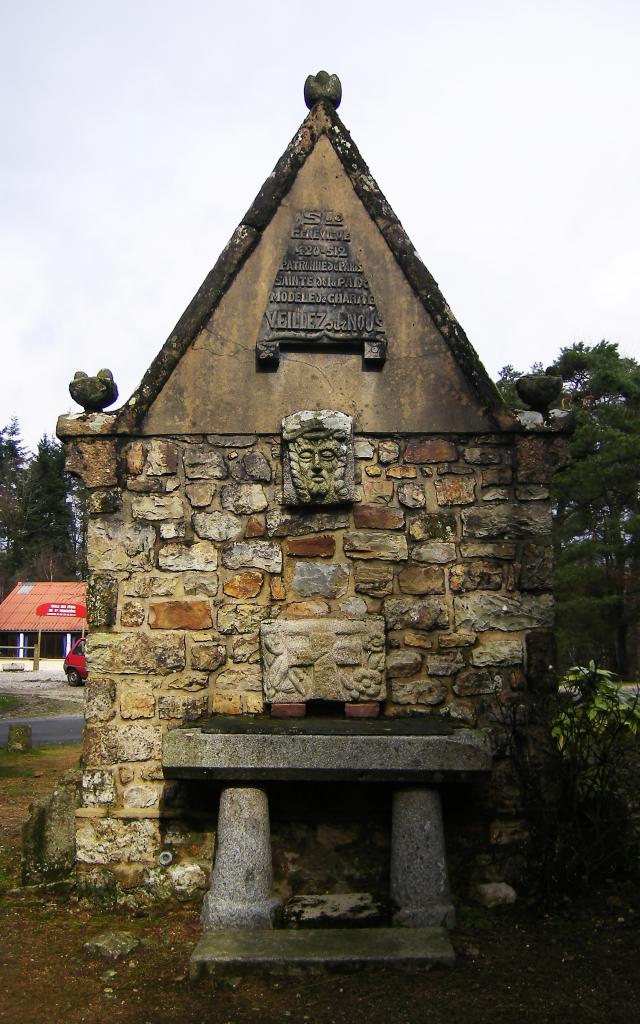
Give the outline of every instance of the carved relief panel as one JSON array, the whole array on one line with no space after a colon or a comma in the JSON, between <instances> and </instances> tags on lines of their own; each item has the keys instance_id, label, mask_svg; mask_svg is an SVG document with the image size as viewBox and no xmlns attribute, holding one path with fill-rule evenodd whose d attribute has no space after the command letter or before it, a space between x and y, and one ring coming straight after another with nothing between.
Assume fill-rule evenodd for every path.
<instances>
[{"instance_id":1,"label":"carved relief panel","mask_svg":"<svg viewBox=\"0 0 640 1024\"><path fill-rule=\"evenodd\" d=\"M368 616L363 620L341 619L268 620L261 624L260 638L265 698L272 703L300 703L316 700L350 702L383 700L386 696L385 675L385 645L384 618L377 616Z\"/></svg>"}]
</instances>

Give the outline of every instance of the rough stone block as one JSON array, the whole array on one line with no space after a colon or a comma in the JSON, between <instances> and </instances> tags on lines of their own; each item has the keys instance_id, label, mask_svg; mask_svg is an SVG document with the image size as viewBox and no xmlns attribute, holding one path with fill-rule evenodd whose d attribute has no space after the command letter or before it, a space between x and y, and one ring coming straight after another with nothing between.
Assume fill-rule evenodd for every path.
<instances>
[{"instance_id":1,"label":"rough stone block","mask_svg":"<svg viewBox=\"0 0 640 1024\"><path fill-rule=\"evenodd\" d=\"M369 616L365 619L333 619L297 621L281 620L264 622L260 628L261 650L264 673L264 691L267 700L273 703L306 702L313 699L346 701L383 700L385 693L384 673L385 657L384 621L381 617Z\"/></svg>"},{"instance_id":2,"label":"rough stone block","mask_svg":"<svg viewBox=\"0 0 640 1024\"><path fill-rule=\"evenodd\" d=\"M398 582L401 592L407 594L443 594L445 590L444 569L432 566L407 566L398 575Z\"/></svg>"},{"instance_id":3,"label":"rough stone block","mask_svg":"<svg viewBox=\"0 0 640 1024\"><path fill-rule=\"evenodd\" d=\"M141 441L134 441L128 445L124 450L124 457L126 470L128 474L135 475L139 475L143 472L146 455L146 447Z\"/></svg>"},{"instance_id":4,"label":"rough stone block","mask_svg":"<svg viewBox=\"0 0 640 1024\"><path fill-rule=\"evenodd\" d=\"M208 479L223 480L227 475L227 464L223 454L204 445L189 445L185 450L183 456L184 471L187 479Z\"/></svg>"},{"instance_id":5,"label":"rough stone block","mask_svg":"<svg viewBox=\"0 0 640 1024\"><path fill-rule=\"evenodd\" d=\"M186 485L185 492L190 503L195 508L203 508L210 505L216 492L216 485L211 481L197 481Z\"/></svg>"},{"instance_id":6,"label":"rough stone block","mask_svg":"<svg viewBox=\"0 0 640 1024\"><path fill-rule=\"evenodd\" d=\"M218 628L221 633L226 634L256 632L262 620L268 618L271 613L269 607L255 604L227 604L220 607L218 611Z\"/></svg>"},{"instance_id":7,"label":"rough stone block","mask_svg":"<svg viewBox=\"0 0 640 1024\"><path fill-rule=\"evenodd\" d=\"M282 571L282 553L279 544L263 540L238 541L225 548L222 553L222 563L226 568L233 569L244 567L254 568L277 574Z\"/></svg>"},{"instance_id":8,"label":"rough stone block","mask_svg":"<svg viewBox=\"0 0 640 1024\"><path fill-rule=\"evenodd\" d=\"M120 698L120 714L123 719L145 719L152 718L155 713L156 703L154 695L152 691L148 689L139 689L127 689L122 692Z\"/></svg>"},{"instance_id":9,"label":"rough stone block","mask_svg":"<svg viewBox=\"0 0 640 1024\"><path fill-rule=\"evenodd\" d=\"M424 540L447 541L455 541L457 528L456 523L456 517L454 513L432 513L418 516L412 519L409 525L409 535L412 540L420 541Z\"/></svg>"},{"instance_id":10,"label":"rough stone block","mask_svg":"<svg viewBox=\"0 0 640 1024\"><path fill-rule=\"evenodd\" d=\"M302 536L311 533L323 533L346 528L348 524L348 516L343 512L335 512L325 511L321 513L300 511L295 513L276 508L268 511L266 515L267 534L272 537Z\"/></svg>"},{"instance_id":11,"label":"rough stone block","mask_svg":"<svg viewBox=\"0 0 640 1024\"><path fill-rule=\"evenodd\" d=\"M158 715L160 719L177 719L183 722L195 721L207 714L208 704L207 695L191 695L187 696L175 695L166 695L158 697Z\"/></svg>"},{"instance_id":12,"label":"rough stone block","mask_svg":"<svg viewBox=\"0 0 640 1024\"><path fill-rule=\"evenodd\" d=\"M93 864L106 864L116 862L151 862L157 857L160 847L159 822L147 819L135 820L127 820L111 818L83 820L76 834L77 859L80 863Z\"/></svg>"},{"instance_id":13,"label":"rough stone block","mask_svg":"<svg viewBox=\"0 0 640 1024\"><path fill-rule=\"evenodd\" d=\"M246 635L244 634L233 639L232 644L232 659L235 664L244 664L248 663L255 664L259 663L260 659L259 644L259 638L257 634Z\"/></svg>"},{"instance_id":14,"label":"rough stone block","mask_svg":"<svg viewBox=\"0 0 640 1024\"><path fill-rule=\"evenodd\" d=\"M392 480L370 479L364 479L362 484L363 500L368 503L385 505L390 504L393 499L394 493L394 484ZM379 467L371 467L372 470Z\"/></svg>"},{"instance_id":15,"label":"rough stone block","mask_svg":"<svg viewBox=\"0 0 640 1024\"><path fill-rule=\"evenodd\" d=\"M499 693L502 688L502 680L499 674L493 673L487 670L468 669L459 673L452 689L456 695L462 697Z\"/></svg>"},{"instance_id":16,"label":"rough stone block","mask_svg":"<svg viewBox=\"0 0 640 1024\"><path fill-rule=\"evenodd\" d=\"M263 515L251 515L248 519L244 535L245 539L262 537L266 535L266 524ZM236 538L228 538L232 540Z\"/></svg>"},{"instance_id":17,"label":"rough stone block","mask_svg":"<svg viewBox=\"0 0 640 1024\"><path fill-rule=\"evenodd\" d=\"M444 600L436 597L417 600L408 597L403 598L386 598L384 604L384 613L388 629L398 629L407 628L427 630L438 628L446 628L449 624L448 616Z\"/></svg>"},{"instance_id":18,"label":"rough stone block","mask_svg":"<svg viewBox=\"0 0 640 1024\"><path fill-rule=\"evenodd\" d=\"M79 773L70 773L57 782L51 795L37 801L31 806L29 817L22 829L22 884L27 885L51 882L65 878L72 872L75 865L75 812L80 802Z\"/></svg>"},{"instance_id":19,"label":"rough stone block","mask_svg":"<svg viewBox=\"0 0 640 1024\"><path fill-rule=\"evenodd\" d=\"M513 631L553 625L553 598L549 595L536 596L525 594L517 596L509 596L484 593L474 593L454 598L454 608L456 627L461 630L473 630L479 632L486 630Z\"/></svg>"},{"instance_id":20,"label":"rough stone block","mask_svg":"<svg viewBox=\"0 0 640 1024\"><path fill-rule=\"evenodd\" d=\"M429 439L419 440L408 441L404 457L406 462L414 464L422 464L454 461L458 458L455 444L442 439Z\"/></svg>"},{"instance_id":21,"label":"rough stone block","mask_svg":"<svg viewBox=\"0 0 640 1024\"><path fill-rule=\"evenodd\" d=\"M121 726L117 733L117 760L127 762L148 761L160 758L161 737L158 729L153 726L146 726L132 723Z\"/></svg>"},{"instance_id":22,"label":"rough stone block","mask_svg":"<svg viewBox=\"0 0 640 1024\"><path fill-rule=\"evenodd\" d=\"M262 587L264 580L264 576L262 572L257 570L247 570L235 574L228 579L223 586L224 595L239 599L255 598L259 593Z\"/></svg>"},{"instance_id":23,"label":"rough stone block","mask_svg":"<svg viewBox=\"0 0 640 1024\"><path fill-rule=\"evenodd\" d=\"M434 676L438 676L453 675L465 666L464 657L456 650L445 654L431 654L426 657L426 665L429 675Z\"/></svg>"},{"instance_id":24,"label":"rough stone block","mask_svg":"<svg viewBox=\"0 0 640 1024\"><path fill-rule=\"evenodd\" d=\"M358 459L370 459L374 457L375 453L375 447L371 442L365 439L358 439L354 441L354 456Z\"/></svg>"},{"instance_id":25,"label":"rough stone block","mask_svg":"<svg viewBox=\"0 0 640 1024\"><path fill-rule=\"evenodd\" d=\"M310 598L305 601L292 602L286 605L286 610L287 614L299 618L321 616L325 616L329 614L329 606L324 600L317 598Z\"/></svg>"},{"instance_id":26,"label":"rough stone block","mask_svg":"<svg viewBox=\"0 0 640 1024\"><path fill-rule=\"evenodd\" d=\"M87 589L87 620L90 628L105 627L110 627L115 624L118 595L118 578L107 573L93 572L89 574Z\"/></svg>"},{"instance_id":27,"label":"rough stone block","mask_svg":"<svg viewBox=\"0 0 640 1024\"><path fill-rule=\"evenodd\" d=\"M94 490L87 491L87 509L90 516L111 514L119 511L122 507L122 492L117 488L101 488Z\"/></svg>"},{"instance_id":28,"label":"rough stone block","mask_svg":"<svg viewBox=\"0 0 640 1024\"><path fill-rule=\"evenodd\" d=\"M516 551L516 545L513 543L500 543L463 541L461 544L461 553L463 558L494 558L512 561L511 560L515 559Z\"/></svg>"},{"instance_id":29,"label":"rough stone block","mask_svg":"<svg viewBox=\"0 0 640 1024\"><path fill-rule=\"evenodd\" d=\"M203 642L192 643L190 647L190 664L193 669L201 671L207 671L211 672L217 670L226 660L226 647L211 641L201 641Z\"/></svg>"},{"instance_id":30,"label":"rough stone block","mask_svg":"<svg viewBox=\"0 0 640 1024\"><path fill-rule=\"evenodd\" d=\"M117 484L115 441L111 440L101 439L70 441L65 442L66 468L67 472L80 477L88 488L105 487L111 487Z\"/></svg>"},{"instance_id":31,"label":"rough stone block","mask_svg":"<svg viewBox=\"0 0 640 1024\"><path fill-rule=\"evenodd\" d=\"M92 674L85 686L85 721L89 724L104 723L112 719L115 714L116 685L114 680L101 678Z\"/></svg>"},{"instance_id":32,"label":"rough stone block","mask_svg":"<svg viewBox=\"0 0 640 1024\"><path fill-rule=\"evenodd\" d=\"M388 677L405 677L414 675L419 672L422 666L422 656L416 651L406 651L400 650L391 652L387 655L386 662L386 669Z\"/></svg>"},{"instance_id":33,"label":"rough stone block","mask_svg":"<svg viewBox=\"0 0 640 1024\"><path fill-rule=\"evenodd\" d=\"M424 507L426 503L425 491L423 486L418 484L406 482L398 486L398 499L401 504L409 508L415 509Z\"/></svg>"},{"instance_id":34,"label":"rough stone block","mask_svg":"<svg viewBox=\"0 0 640 1024\"><path fill-rule=\"evenodd\" d=\"M388 465L397 461L399 457L399 444L394 441L380 441L378 447L378 461L383 465Z\"/></svg>"},{"instance_id":35,"label":"rough stone block","mask_svg":"<svg viewBox=\"0 0 640 1024\"><path fill-rule=\"evenodd\" d=\"M138 627L144 623L146 615L144 606L141 601L133 600L128 600L123 603L120 615L120 622L123 627Z\"/></svg>"},{"instance_id":36,"label":"rough stone block","mask_svg":"<svg viewBox=\"0 0 640 1024\"><path fill-rule=\"evenodd\" d=\"M155 438L148 444L147 453L144 469L147 475L152 476L156 476L171 475L177 473L178 463L178 451L177 447L174 443L161 439Z\"/></svg>"},{"instance_id":37,"label":"rough stone block","mask_svg":"<svg viewBox=\"0 0 640 1024\"><path fill-rule=\"evenodd\" d=\"M182 579L183 589L185 594L206 595L210 597L216 597L218 590L218 575L214 572L208 572L206 573L184 573Z\"/></svg>"},{"instance_id":38,"label":"rough stone block","mask_svg":"<svg viewBox=\"0 0 640 1024\"><path fill-rule=\"evenodd\" d=\"M476 635L473 633L452 633L440 635L438 642L441 649L462 648L472 646L476 640Z\"/></svg>"},{"instance_id":39,"label":"rough stone block","mask_svg":"<svg viewBox=\"0 0 640 1024\"><path fill-rule=\"evenodd\" d=\"M272 474L270 464L263 454L257 451L251 451L244 454L241 460L242 467L246 477L252 480L270 483Z\"/></svg>"},{"instance_id":40,"label":"rough stone block","mask_svg":"<svg viewBox=\"0 0 640 1024\"><path fill-rule=\"evenodd\" d=\"M464 539L475 538L480 539L495 538L501 541L527 539L537 536L549 537L551 530L551 508L545 503L536 503L529 505L497 505L466 510L462 512L463 532Z\"/></svg>"},{"instance_id":41,"label":"rough stone block","mask_svg":"<svg viewBox=\"0 0 640 1024\"><path fill-rule=\"evenodd\" d=\"M177 587L177 578L169 576L152 576L148 574L136 573L123 583L122 588L124 596L137 597L156 597L173 596Z\"/></svg>"},{"instance_id":42,"label":"rough stone block","mask_svg":"<svg viewBox=\"0 0 640 1024\"><path fill-rule=\"evenodd\" d=\"M425 541L414 546L411 552L411 559L416 562L429 564L432 563L444 564L455 560L456 556L456 548L454 543L437 541Z\"/></svg>"},{"instance_id":43,"label":"rough stone block","mask_svg":"<svg viewBox=\"0 0 640 1024\"><path fill-rule=\"evenodd\" d=\"M461 593L476 590L500 590L503 583L503 574L502 567L497 563L478 561L459 563L451 567L449 571L449 580L450 588L453 593Z\"/></svg>"},{"instance_id":44,"label":"rough stone block","mask_svg":"<svg viewBox=\"0 0 640 1024\"><path fill-rule=\"evenodd\" d=\"M483 641L482 645L471 652L471 661L474 666L488 666L506 664L520 664L523 660L522 642L518 639L492 639Z\"/></svg>"},{"instance_id":45,"label":"rough stone block","mask_svg":"<svg viewBox=\"0 0 640 1024\"><path fill-rule=\"evenodd\" d=\"M394 703L403 705L407 704L430 707L436 707L444 703L448 694L447 686L422 678L409 681L401 680L392 680L391 698Z\"/></svg>"},{"instance_id":46,"label":"rough stone block","mask_svg":"<svg viewBox=\"0 0 640 1024\"><path fill-rule=\"evenodd\" d=\"M386 471L386 477L391 480L395 479L410 480L417 478L417 470L414 466L400 465L398 466L390 466Z\"/></svg>"},{"instance_id":47,"label":"rough stone block","mask_svg":"<svg viewBox=\"0 0 640 1024\"><path fill-rule=\"evenodd\" d=\"M107 805L114 802L116 798L116 791L113 771L105 769L96 769L83 771L81 779L81 798L83 807Z\"/></svg>"},{"instance_id":48,"label":"rough stone block","mask_svg":"<svg viewBox=\"0 0 640 1024\"><path fill-rule=\"evenodd\" d=\"M288 555L298 557L313 557L330 558L334 556L336 544L334 537L326 535L312 535L307 537L291 538L285 542L285 550Z\"/></svg>"},{"instance_id":49,"label":"rough stone block","mask_svg":"<svg viewBox=\"0 0 640 1024\"><path fill-rule=\"evenodd\" d=\"M263 687L262 672L260 666L256 665L245 664L240 667L229 667L218 674L215 683L216 692L246 693L248 692L261 693Z\"/></svg>"},{"instance_id":50,"label":"rough stone block","mask_svg":"<svg viewBox=\"0 0 640 1024\"><path fill-rule=\"evenodd\" d=\"M235 483L226 485L221 488L221 503L223 508L237 514L246 515L262 511L268 507L268 501L260 484L241 484Z\"/></svg>"},{"instance_id":51,"label":"rough stone block","mask_svg":"<svg viewBox=\"0 0 640 1024\"><path fill-rule=\"evenodd\" d=\"M501 460L501 455L500 451L493 447L485 446L480 446L476 447L469 447L464 450L464 459L467 463L483 465L499 464Z\"/></svg>"},{"instance_id":52,"label":"rough stone block","mask_svg":"<svg viewBox=\"0 0 640 1024\"><path fill-rule=\"evenodd\" d=\"M345 594L349 584L349 565L344 563L335 563L325 564L303 561L295 563L292 583L292 587L300 596L311 596L316 595L331 598L335 598Z\"/></svg>"},{"instance_id":53,"label":"rough stone block","mask_svg":"<svg viewBox=\"0 0 640 1024\"><path fill-rule=\"evenodd\" d=\"M553 572L554 562L553 549L551 545L545 546L532 543L525 543L522 549L522 556L518 578L520 588L527 591L550 590L553 586Z\"/></svg>"},{"instance_id":54,"label":"rough stone block","mask_svg":"<svg viewBox=\"0 0 640 1024\"><path fill-rule=\"evenodd\" d=\"M125 807L132 808L148 808L156 806L159 801L159 794L157 790L148 785L135 784L127 786L123 793L124 803Z\"/></svg>"},{"instance_id":55,"label":"rough stone block","mask_svg":"<svg viewBox=\"0 0 640 1024\"><path fill-rule=\"evenodd\" d=\"M108 634L95 632L88 635L87 643L87 655L90 673L157 673L162 675L183 669L185 665L185 649L184 638L174 633L146 635L138 633Z\"/></svg>"},{"instance_id":56,"label":"rough stone block","mask_svg":"<svg viewBox=\"0 0 640 1024\"><path fill-rule=\"evenodd\" d=\"M404 528L405 520L404 512L400 509L380 504L356 504L353 509L354 525L359 529L364 528L368 529L395 530Z\"/></svg>"},{"instance_id":57,"label":"rough stone block","mask_svg":"<svg viewBox=\"0 0 640 1024\"><path fill-rule=\"evenodd\" d=\"M159 568L169 571L203 571L208 572L217 569L218 556L216 546L211 541L200 541L190 545L177 543L167 543L160 550L158 557Z\"/></svg>"},{"instance_id":58,"label":"rough stone block","mask_svg":"<svg viewBox=\"0 0 640 1024\"><path fill-rule=\"evenodd\" d=\"M151 602L149 610L149 626L153 629L183 629L198 630L210 628L212 624L211 609L208 600L181 600L155 601Z\"/></svg>"},{"instance_id":59,"label":"rough stone block","mask_svg":"<svg viewBox=\"0 0 640 1024\"><path fill-rule=\"evenodd\" d=\"M565 438L549 438L539 436L526 435L517 437L516 448L516 478L519 483L549 483L556 472L567 464L568 453L567 442Z\"/></svg>"},{"instance_id":60,"label":"rough stone block","mask_svg":"<svg viewBox=\"0 0 640 1024\"><path fill-rule=\"evenodd\" d=\"M228 512L213 511L209 512L195 513L192 518L194 529L198 536L205 539L220 542L238 540L242 537L244 529L243 521L232 513Z\"/></svg>"},{"instance_id":61,"label":"rough stone block","mask_svg":"<svg viewBox=\"0 0 640 1024\"><path fill-rule=\"evenodd\" d=\"M90 571L149 569L153 566L153 548L155 541L155 529L150 525L134 522L126 524L121 521L105 517L97 520L91 519L88 526L88 566Z\"/></svg>"},{"instance_id":62,"label":"rough stone block","mask_svg":"<svg viewBox=\"0 0 640 1024\"><path fill-rule=\"evenodd\" d=\"M360 559L376 559L390 561L406 560L408 556L407 540L404 536L373 530L359 530L345 533L343 537L343 551L348 557Z\"/></svg>"},{"instance_id":63,"label":"rough stone block","mask_svg":"<svg viewBox=\"0 0 640 1024\"><path fill-rule=\"evenodd\" d=\"M186 535L186 527L184 522L172 521L160 523L160 530L159 530L161 539L168 540L184 539Z\"/></svg>"},{"instance_id":64,"label":"rough stone block","mask_svg":"<svg viewBox=\"0 0 640 1024\"><path fill-rule=\"evenodd\" d=\"M453 505L465 505L472 504L475 500L475 481L473 477L452 475L439 477L435 482L436 497L438 504L442 506Z\"/></svg>"},{"instance_id":65,"label":"rough stone block","mask_svg":"<svg viewBox=\"0 0 640 1024\"><path fill-rule=\"evenodd\" d=\"M394 569L392 565L381 565L355 564L354 571L355 590L359 593L364 593L373 597L383 597L391 594L393 589Z\"/></svg>"}]
</instances>

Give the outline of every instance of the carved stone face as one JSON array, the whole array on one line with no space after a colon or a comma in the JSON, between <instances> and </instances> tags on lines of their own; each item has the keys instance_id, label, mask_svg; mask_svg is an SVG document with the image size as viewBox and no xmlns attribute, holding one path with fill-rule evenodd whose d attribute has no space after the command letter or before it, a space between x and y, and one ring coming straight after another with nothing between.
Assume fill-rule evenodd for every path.
<instances>
[{"instance_id":1,"label":"carved stone face","mask_svg":"<svg viewBox=\"0 0 640 1024\"><path fill-rule=\"evenodd\" d=\"M346 493L344 480L347 458L347 445L337 437L321 433L317 436L310 434L301 436L291 444L289 451L292 477L297 493L311 502L337 502L344 499Z\"/></svg>"},{"instance_id":2,"label":"carved stone face","mask_svg":"<svg viewBox=\"0 0 640 1024\"><path fill-rule=\"evenodd\" d=\"M285 443L284 462L284 495L286 503L295 505L334 504L354 500L352 435L351 419L343 414L327 410L317 412L303 412L294 414L283 421L283 438Z\"/></svg>"}]
</instances>

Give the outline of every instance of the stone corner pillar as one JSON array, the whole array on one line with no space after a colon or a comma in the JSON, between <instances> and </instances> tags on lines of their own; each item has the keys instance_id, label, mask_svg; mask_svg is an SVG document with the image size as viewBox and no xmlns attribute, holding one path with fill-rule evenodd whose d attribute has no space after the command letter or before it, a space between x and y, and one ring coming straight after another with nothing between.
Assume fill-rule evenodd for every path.
<instances>
[{"instance_id":1,"label":"stone corner pillar","mask_svg":"<svg viewBox=\"0 0 640 1024\"><path fill-rule=\"evenodd\" d=\"M424 786L409 786L396 789L393 795L392 822L390 895L396 908L393 918L393 925L408 927L455 926L455 911L450 898L440 796L438 791Z\"/></svg>"},{"instance_id":2,"label":"stone corner pillar","mask_svg":"<svg viewBox=\"0 0 640 1024\"><path fill-rule=\"evenodd\" d=\"M202 920L205 931L219 929L245 929L272 928L279 901L272 897L272 861L268 799L265 790L248 786L234 786L223 789L220 800L216 849L209 893L203 903Z\"/></svg>"}]
</instances>

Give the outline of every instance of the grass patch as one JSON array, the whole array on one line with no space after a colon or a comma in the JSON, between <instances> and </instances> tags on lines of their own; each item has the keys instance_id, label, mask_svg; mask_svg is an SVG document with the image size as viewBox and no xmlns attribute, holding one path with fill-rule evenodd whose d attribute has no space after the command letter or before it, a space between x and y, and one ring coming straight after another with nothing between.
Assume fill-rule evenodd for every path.
<instances>
[{"instance_id":1,"label":"grass patch","mask_svg":"<svg viewBox=\"0 0 640 1024\"><path fill-rule=\"evenodd\" d=\"M20 703L19 698L13 695L7 694L0 694L0 709L4 709L9 710L15 707Z\"/></svg>"}]
</instances>

